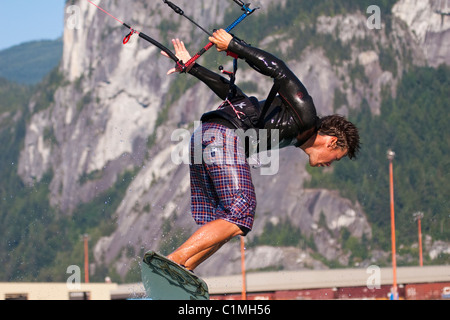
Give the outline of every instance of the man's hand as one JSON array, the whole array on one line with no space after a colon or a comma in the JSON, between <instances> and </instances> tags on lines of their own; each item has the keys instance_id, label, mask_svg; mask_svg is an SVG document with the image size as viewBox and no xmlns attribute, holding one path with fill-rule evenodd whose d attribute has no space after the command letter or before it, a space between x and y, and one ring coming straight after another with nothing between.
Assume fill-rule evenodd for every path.
<instances>
[{"instance_id":1,"label":"man's hand","mask_svg":"<svg viewBox=\"0 0 450 320\"><path fill-rule=\"evenodd\" d=\"M221 29L214 32L212 37L209 38L209 41L215 44L219 52L226 51L228 50L228 47L230 43L233 38L230 34L223 29Z\"/></svg>"},{"instance_id":2,"label":"man's hand","mask_svg":"<svg viewBox=\"0 0 450 320\"><path fill-rule=\"evenodd\" d=\"M180 59L184 63L188 62L191 58L191 56L187 50L183 42L178 39L173 39L172 42L174 46L175 52L175 54L179 60ZM167 73L167 75L169 75L177 72L177 68L171 68ZM162 51L161 50L161 54L167 57L169 57L166 52ZM191 65L186 72L188 72L190 68L194 65Z\"/></svg>"}]
</instances>

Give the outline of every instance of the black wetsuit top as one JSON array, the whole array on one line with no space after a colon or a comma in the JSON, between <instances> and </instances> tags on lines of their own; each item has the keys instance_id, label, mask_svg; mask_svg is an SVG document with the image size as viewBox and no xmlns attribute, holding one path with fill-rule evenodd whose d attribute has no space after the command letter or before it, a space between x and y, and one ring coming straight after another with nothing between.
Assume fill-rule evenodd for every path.
<instances>
[{"instance_id":1,"label":"black wetsuit top","mask_svg":"<svg viewBox=\"0 0 450 320\"><path fill-rule=\"evenodd\" d=\"M284 62L269 53L257 48L252 47L234 38L230 43L228 50L238 55L259 72L274 79L274 83L279 85L278 95L273 100L261 124L258 120L266 100L259 101L254 97L248 97L237 87L236 92L236 98L230 101L235 105L247 105L243 109L239 108L240 115L244 114L247 116L237 116L236 109L226 104L217 110L206 113L202 117L202 122L214 122L222 124L232 129L239 128L247 129L251 127L266 130L279 129L279 142L278 146L272 146L270 140L267 145L269 150L273 147L283 148L289 146L299 147L317 132L319 121L313 101L303 84L287 66ZM189 73L203 82L210 88L222 99L226 99L229 93L230 82L222 76L199 65L195 64Z\"/></svg>"}]
</instances>

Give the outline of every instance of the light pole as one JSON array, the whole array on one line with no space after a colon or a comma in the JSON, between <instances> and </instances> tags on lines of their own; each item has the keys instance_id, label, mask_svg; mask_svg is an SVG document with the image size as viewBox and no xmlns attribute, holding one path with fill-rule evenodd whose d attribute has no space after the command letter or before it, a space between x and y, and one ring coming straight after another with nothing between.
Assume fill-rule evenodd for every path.
<instances>
[{"instance_id":1,"label":"light pole","mask_svg":"<svg viewBox=\"0 0 450 320\"><path fill-rule=\"evenodd\" d=\"M395 239L396 241L395 232L395 223L394 200L394 195L393 172L393 160L395 157L395 152L389 149L387 153L387 157L389 161L390 188L390 194L391 228L391 232L392 254L393 278L393 299L396 300L398 296L397 289L397 281L396 258L396 248Z\"/></svg>"},{"instance_id":2,"label":"light pole","mask_svg":"<svg viewBox=\"0 0 450 320\"><path fill-rule=\"evenodd\" d=\"M247 300L246 279L245 259L245 241L243 236L240 237L241 243L240 241L241 247L241 261L242 281L242 295L241 299L243 300Z\"/></svg>"},{"instance_id":3,"label":"light pole","mask_svg":"<svg viewBox=\"0 0 450 320\"><path fill-rule=\"evenodd\" d=\"M419 248L419 255L420 267L423 267L423 263L422 246L422 241L421 222L422 218L423 220L424 213L419 211L413 214L414 218L414 219L418 221L418 230Z\"/></svg>"},{"instance_id":4,"label":"light pole","mask_svg":"<svg viewBox=\"0 0 450 320\"><path fill-rule=\"evenodd\" d=\"M83 236L84 246L84 254L85 262L84 260L85 278L85 283L89 283L89 259L88 244L89 236L88 234L84 234Z\"/></svg>"}]
</instances>

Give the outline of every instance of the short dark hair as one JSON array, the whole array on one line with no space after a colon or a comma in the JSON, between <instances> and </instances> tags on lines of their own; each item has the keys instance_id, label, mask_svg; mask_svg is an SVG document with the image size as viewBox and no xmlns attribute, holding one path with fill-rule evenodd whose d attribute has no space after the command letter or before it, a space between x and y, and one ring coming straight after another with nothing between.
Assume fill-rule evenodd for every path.
<instances>
[{"instance_id":1,"label":"short dark hair","mask_svg":"<svg viewBox=\"0 0 450 320\"><path fill-rule=\"evenodd\" d=\"M338 138L337 143L338 146L344 149L348 149L348 157L351 159L356 159L357 154L360 149L360 138L358 128L344 117L339 115L329 115L331 116L326 116L320 119L319 134L334 136Z\"/></svg>"}]
</instances>

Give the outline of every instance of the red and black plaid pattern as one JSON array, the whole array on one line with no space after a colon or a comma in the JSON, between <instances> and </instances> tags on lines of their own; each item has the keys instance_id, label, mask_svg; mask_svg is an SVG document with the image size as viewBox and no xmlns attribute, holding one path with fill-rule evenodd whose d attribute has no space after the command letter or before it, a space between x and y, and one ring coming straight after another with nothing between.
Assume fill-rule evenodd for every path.
<instances>
[{"instance_id":1,"label":"red and black plaid pattern","mask_svg":"<svg viewBox=\"0 0 450 320\"><path fill-rule=\"evenodd\" d=\"M197 224L202 225L218 219L222 219L251 230L253 225L256 206L256 197L249 166L246 160L244 148L235 132L222 125L211 123L203 123L201 127L197 129L191 139L191 160L190 169L191 191L191 208L193 217Z\"/></svg>"}]
</instances>

